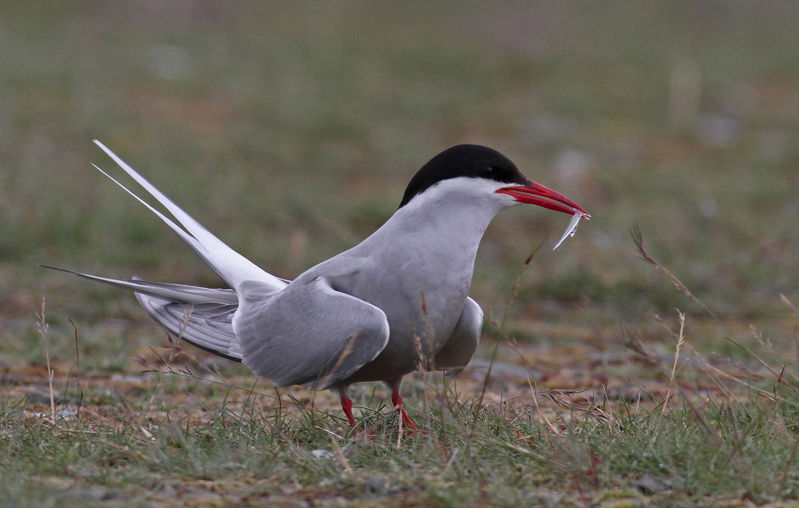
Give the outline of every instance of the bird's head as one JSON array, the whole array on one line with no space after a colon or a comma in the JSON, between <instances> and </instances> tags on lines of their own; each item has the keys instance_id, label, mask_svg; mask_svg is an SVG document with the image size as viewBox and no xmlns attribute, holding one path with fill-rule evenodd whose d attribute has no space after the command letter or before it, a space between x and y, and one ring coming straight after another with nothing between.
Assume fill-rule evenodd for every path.
<instances>
[{"instance_id":1,"label":"bird's head","mask_svg":"<svg viewBox=\"0 0 799 508\"><path fill-rule=\"evenodd\" d=\"M424 195L428 189L448 185L453 187L468 187L473 190L474 195L482 194L488 197L500 207L510 206L521 203L532 204L571 215L580 214L582 218L590 219L590 215L580 205L563 195L525 177L511 160L495 150L481 145L463 144L454 146L438 154L423 166L411 180L400 204L401 208L418 196ZM456 182L464 184L458 186Z\"/></svg>"}]
</instances>

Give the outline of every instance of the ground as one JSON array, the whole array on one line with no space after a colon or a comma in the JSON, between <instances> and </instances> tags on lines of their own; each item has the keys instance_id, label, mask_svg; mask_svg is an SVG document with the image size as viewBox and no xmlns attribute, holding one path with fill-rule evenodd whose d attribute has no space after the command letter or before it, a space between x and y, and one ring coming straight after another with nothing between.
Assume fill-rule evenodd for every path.
<instances>
[{"instance_id":1,"label":"ground","mask_svg":"<svg viewBox=\"0 0 799 508\"><path fill-rule=\"evenodd\" d=\"M11 1L0 21L0 372L0 441L8 453L0 459L0 490L11 505L192 505L263 504L295 506L754 504L794 502L798 495L797 396L799 170L799 8L791 2L606 3L448 2L229 5L200 1L172 5L147 1L41 5ZM425 373L408 376L403 389L409 412L422 429L414 435L399 427L382 386L366 384L353 388L359 432L350 434L333 395L294 388L277 389L242 368L169 340L126 293L39 268L40 263L106 275L217 286L222 283L168 229L91 167L114 168L90 140L101 139L230 245L280 277L290 277L357 242L381 224L396 208L408 179L429 157L458 142L486 143L511 157L526 175L571 197L594 215L556 251L551 250L568 218L530 206L503 212L489 228L478 256L472 295L487 311L483 339L474 363L452 380Z\"/></svg>"}]
</instances>

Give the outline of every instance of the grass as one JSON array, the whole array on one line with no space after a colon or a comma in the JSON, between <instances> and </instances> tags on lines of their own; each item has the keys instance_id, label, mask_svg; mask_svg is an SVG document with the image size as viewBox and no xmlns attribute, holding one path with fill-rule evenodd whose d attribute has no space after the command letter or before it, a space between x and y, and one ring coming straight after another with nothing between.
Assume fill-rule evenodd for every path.
<instances>
[{"instance_id":1,"label":"grass","mask_svg":"<svg viewBox=\"0 0 799 508\"><path fill-rule=\"evenodd\" d=\"M609 376L624 364L638 365L599 386L568 390L547 387L551 382L524 377L526 387L500 388L500 399L483 398L514 376L492 373L479 380L458 381L420 373L406 388L406 397L418 402L412 412L423 430L410 434L399 428L397 415L385 404L385 393L359 389L359 432L351 433L332 396L298 389L280 392L252 382L238 367L221 367L171 341L141 358L145 375L84 374L80 366L80 337L76 326L73 365L60 364L56 390L51 377L34 374L9 380L11 392L3 398L0 439L8 453L0 461L3 489L20 504L122 503L127 504L294 504L307 500L315 503L448 506L466 504L515 506L529 504L670 504L745 501L760 503L797 498L799 491L795 418L799 412L799 376L759 331L755 343L730 336L726 339L743 352L743 361L725 363L705 358L687 338L692 328L678 309L675 317L659 318L662 325L674 339L672 355L659 355L635 337L628 342L627 355L590 370ZM693 296L688 287L646 251L640 231L635 230L635 244L650 263L667 273L688 298ZM50 373L44 302L38 327ZM493 325L504 343L519 346L497 323ZM789 322L799 316L790 300L783 298ZM625 376L635 378L639 388L618 384Z\"/></svg>"},{"instance_id":2,"label":"grass","mask_svg":"<svg viewBox=\"0 0 799 508\"><path fill-rule=\"evenodd\" d=\"M3 489L21 504L95 502L135 504L158 503L292 504L306 500L324 504L452 505L591 504L607 502L710 503L738 499L758 503L795 498L799 493L795 418L799 409L799 391L793 369L773 363L766 369L715 367L696 354L675 355L673 364L640 348L629 358L661 373L648 382L655 387L668 386L666 396L647 388L623 397L609 389L572 393L532 386L527 395L481 405L469 387L426 376L410 383L409 400L417 401L412 412L424 431L398 436L397 419L378 394L361 391L360 421L366 433L350 435L332 397L300 390L278 393L265 386L248 386L249 377L213 375L194 364L198 360L180 350L156 357L166 360L161 372L124 380L107 375L90 379L73 369L74 377L60 379L54 421L45 400L36 403L22 384L11 391L30 395L3 398L1 439L7 452L0 461ZM46 393L46 383L36 393Z\"/></svg>"},{"instance_id":3,"label":"grass","mask_svg":"<svg viewBox=\"0 0 799 508\"><path fill-rule=\"evenodd\" d=\"M11 505L275 503L444 505L761 503L796 499L796 340L799 273L796 269L799 103L797 8L790 2L772 2L767 9L751 3L587 3L465 2L223 6L201 0L184 6L96 2L73 5L10 2L0 23L0 383L0 444L10 452L0 458L0 490ZM89 162L109 166L89 141L97 136L232 246L277 275L287 277L358 242L391 215L410 175L431 156L455 142L483 142L508 154L528 175L582 203L595 217L553 254L549 249L566 220L544 211L514 208L496 219L483 240L471 294L501 327L487 325L477 364L446 384L436 377L410 376L403 389L410 411L426 432L398 439L397 422L379 385L356 388L356 416L372 430L370 439L348 437L333 396L296 389L276 391L240 368L170 344L126 294L39 270L38 262L113 276L215 285L220 281L152 217L93 171ZM638 224L655 265L643 261L628 232ZM518 287L513 287L523 259L545 241ZM497 343L495 361L487 385L485 368Z\"/></svg>"}]
</instances>

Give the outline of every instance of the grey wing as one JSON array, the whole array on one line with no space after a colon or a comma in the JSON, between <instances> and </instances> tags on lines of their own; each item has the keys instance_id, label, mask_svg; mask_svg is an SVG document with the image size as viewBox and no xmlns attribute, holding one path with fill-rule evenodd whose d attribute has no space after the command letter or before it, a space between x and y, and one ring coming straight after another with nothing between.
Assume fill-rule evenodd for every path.
<instances>
[{"instance_id":1,"label":"grey wing","mask_svg":"<svg viewBox=\"0 0 799 508\"><path fill-rule=\"evenodd\" d=\"M126 280L120 280L83 273L50 266L41 265L46 268L73 274L81 277L134 291L137 299L150 316L173 335L210 352L240 362L241 357L234 348L236 341L231 322L238 305L238 297L232 289L207 288L182 284L150 282L135 278ZM267 286L272 293L276 291L273 286Z\"/></svg>"},{"instance_id":2,"label":"grey wing","mask_svg":"<svg viewBox=\"0 0 799 508\"><path fill-rule=\"evenodd\" d=\"M467 297L463 311L450 338L438 352L434 359L435 370L447 370L446 375L450 376L458 374L470 360L478 347L481 334L483 319L483 312L480 306L472 299Z\"/></svg>"},{"instance_id":3,"label":"grey wing","mask_svg":"<svg viewBox=\"0 0 799 508\"><path fill-rule=\"evenodd\" d=\"M241 355L231 348L237 341L232 325L232 318L239 305L220 303L186 303L136 292L135 297L150 316L174 336L190 343L195 346L220 356L236 361L241 361Z\"/></svg>"},{"instance_id":4,"label":"grey wing","mask_svg":"<svg viewBox=\"0 0 799 508\"><path fill-rule=\"evenodd\" d=\"M135 277L127 280L114 279L65 269L47 265L39 265L44 268L72 274L83 278L126 289L133 290L134 292L187 303L215 303L238 304L238 297L232 289L222 288L208 288L181 284L149 282ZM272 292L277 291L271 287Z\"/></svg>"},{"instance_id":5,"label":"grey wing","mask_svg":"<svg viewBox=\"0 0 799 508\"><path fill-rule=\"evenodd\" d=\"M245 294L233 325L238 338L243 363L278 386L305 384L317 389L325 389L337 385L378 355L388 342L389 326L385 314L378 307L350 295L334 290L325 278L319 277L309 282L294 282L281 291L263 298L251 298Z\"/></svg>"}]
</instances>

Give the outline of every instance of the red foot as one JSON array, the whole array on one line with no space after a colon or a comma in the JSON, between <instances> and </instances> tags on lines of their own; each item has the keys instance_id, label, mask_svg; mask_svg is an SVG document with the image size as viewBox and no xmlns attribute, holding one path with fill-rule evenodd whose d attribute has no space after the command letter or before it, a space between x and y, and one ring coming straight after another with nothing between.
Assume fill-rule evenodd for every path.
<instances>
[{"instance_id":1,"label":"red foot","mask_svg":"<svg viewBox=\"0 0 799 508\"><path fill-rule=\"evenodd\" d=\"M352 409L353 404L351 399L347 396L342 394L340 397L341 406L348 420L351 427L355 427L356 425L355 421L353 416Z\"/></svg>"},{"instance_id":2,"label":"red foot","mask_svg":"<svg viewBox=\"0 0 799 508\"><path fill-rule=\"evenodd\" d=\"M397 388L393 388L391 398L394 409L399 412L398 413L409 432L418 430L417 426L410 418L404 409L404 404ZM353 404L351 399L348 396L346 390L343 389L339 391L341 407L345 414L351 427L356 427L356 423L352 411Z\"/></svg>"},{"instance_id":3,"label":"red foot","mask_svg":"<svg viewBox=\"0 0 799 508\"><path fill-rule=\"evenodd\" d=\"M394 409L398 411L402 419L407 426L411 430L416 430L418 429L417 425L413 422L407 414L403 407L404 404L398 389L392 389L392 402Z\"/></svg>"}]
</instances>

